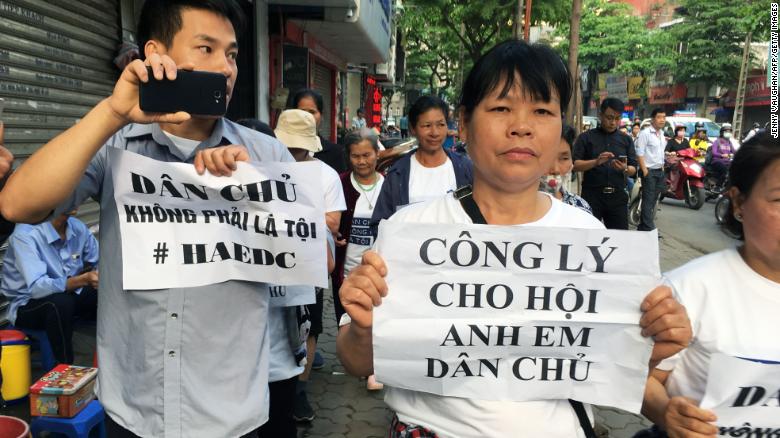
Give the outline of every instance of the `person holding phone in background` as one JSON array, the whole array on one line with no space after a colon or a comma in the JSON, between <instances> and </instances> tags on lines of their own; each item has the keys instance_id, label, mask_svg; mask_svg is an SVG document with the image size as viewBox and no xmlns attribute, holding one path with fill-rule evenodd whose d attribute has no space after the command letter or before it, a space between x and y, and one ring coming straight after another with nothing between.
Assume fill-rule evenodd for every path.
<instances>
[{"instance_id":1,"label":"person holding phone in background","mask_svg":"<svg viewBox=\"0 0 780 438\"><path fill-rule=\"evenodd\" d=\"M591 207L593 216L601 220L608 229L628 229L628 203L627 178L635 175L637 166L636 155L632 138L617 130L625 104L617 98L607 98L602 101L600 109L601 126L582 133L574 143L574 172L585 172L581 195Z\"/></svg>"},{"instance_id":2,"label":"person holding phone in background","mask_svg":"<svg viewBox=\"0 0 780 438\"><path fill-rule=\"evenodd\" d=\"M294 162L286 147L275 139L232 122L221 116L202 117L182 111L174 113L146 113L139 106L139 87L154 79L175 81L180 70L210 72L223 76L226 84L225 105L230 100L237 78L238 36L242 31L245 16L234 0L146 0L141 11L137 34L143 60L134 60L122 72L111 95L100 102L76 124L39 149L12 175L0 196L1 212L10 220L35 223L73 209L89 197L99 198L101 210L101 246L107 249L100 257L100 305L98 313L99 398L106 411L108 437L161 436L172 438L195 436L224 437L250 434L268 419L269 342L266 327L271 294L264 283L233 281L199 287L136 291L122 290L122 245L108 150L114 146L161 161L193 163L200 174L207 170L217 176L232 174L237 160Z\"/></svg>"}]
</instances>

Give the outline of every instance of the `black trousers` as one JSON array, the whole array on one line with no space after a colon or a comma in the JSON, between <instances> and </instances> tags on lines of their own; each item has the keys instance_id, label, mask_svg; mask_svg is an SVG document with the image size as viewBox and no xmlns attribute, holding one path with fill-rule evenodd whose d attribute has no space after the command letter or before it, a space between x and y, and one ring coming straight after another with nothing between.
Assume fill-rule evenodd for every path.
<instances>
[{"instance_id":1,"label":"black trousers","mask_svg":"<svg viewBox=\"0 0 780 438\"><path fill-rule=\"evenodd\" d=\"M615 188L614 193L603 193L603 188L599 187L583 187L581 195L589 204L595 217L603 222L608 229L628 229L628 195L623 188Z\"/></svg>"},{"instance_id":2,"label":"black trousers","mask_svg":"<svg viewBox=\"0 0 780 438\"><path fill-rule=\"evenodd\" d=\"M642 202L640 223L636 229L640 231L650 231L656 228L654 221L656 205L660 195L663 193L666 187L665 177L663 169L649 169L648 175L642 178L642 189L641 198Z\"/></svg>"},{"instance_id":3,"label":"black trousers","mask_svg":"<svg viewBox=\"0 0 780 438\"><path fill-rule=\"evenodd\" d=\"M294 406L298 376L295 376L289 379L281 381L269 383L270 399L269 420L258 429L258 438L297 438L297 429L296 422L293 417Z\"/></svg>"},{"instance_id":4,"label":"black trousers","mask_svg":"<svg viewBox=\"0 0 780 438\"><path fill-rule=\"evenodd\" d=\"M717 161L713 161L711 168L718 181L718 184L722 186L724 184L728 174L729 167L730 166L722 162Z\"/></svg>"},{"instance_id":5,"label":"black trousers","mask_svg":"<svg viewBox=\"0 0 780 438\"><path fill-rule=\"evenodd\" d=\"M72 342L73 326L74 317L78 316L85 319L94 320L96 315L97 303L97 291L90 287L84 287L80 294L68 293L56 293L40 299L32 299L25 305L17 309L17 313L15 325L20 328L25 328L39 330L45 330L56 359L58 363L72 364L74 359Z\"/></svg>"}]
</instances>

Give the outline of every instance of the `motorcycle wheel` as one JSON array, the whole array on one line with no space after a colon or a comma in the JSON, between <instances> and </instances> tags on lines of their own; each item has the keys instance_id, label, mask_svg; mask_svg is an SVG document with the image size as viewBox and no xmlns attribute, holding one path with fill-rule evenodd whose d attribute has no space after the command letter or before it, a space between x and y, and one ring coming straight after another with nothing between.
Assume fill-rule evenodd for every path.
<instances>
[{"instance_id":1,"label":"motorcycle wheel","mask_svg":"<svg viewBox=\"0 0 780 438\"><path fill-rule=\"evenodd\" d=\"M639 225L641 217L641 197L638 196L630 203L629 208L628 220L630 225L636 227Z\"/></svg>"},{"instance_id":2,"label":"motorcycle wheel","mask_svg":"<svg viewBox=\"0 0 780 438\"><path fill-rule=\"evenodd\" d=\"M714 210L717 223L722 225L725 221L730 207L730 199L726 196L721 196L718 200L715 206Z\"/></svg>"},{"instance_id":3,"label":"motorcycle wheel","mask_svg":"<svg viewBox=\"0 0 780 438\"><path fill-rule=\"evenodd\" d=\"M684 189L685 201L687 206L692 209L696 210L700 209L703 205L705 200L705 195L703 187L691 187L686 185Z\"/></svg>"}]
</instances>

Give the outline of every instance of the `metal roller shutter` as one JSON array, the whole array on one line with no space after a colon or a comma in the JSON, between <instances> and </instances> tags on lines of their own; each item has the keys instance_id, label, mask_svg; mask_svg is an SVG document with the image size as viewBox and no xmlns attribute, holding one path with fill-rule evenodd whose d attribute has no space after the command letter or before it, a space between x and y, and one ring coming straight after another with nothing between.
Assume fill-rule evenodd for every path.
<instances>
[{"instance_id":1,"label":"metal roller shutter","mask_svg":"<svg viewBox=\"0 0 780 438\"><path fill-rule=\"evenodd\" d=\"M2 118L5 124L5 144L16 155L16 166L49 140L75 123L99 101L110 94L119 73L112 63L121 37L119 5L117 0L0 0L0 96L6 102ZM91 203L81 207L79 217L91 227L98 223L98 206Z\"/></svg>"},{"instance_id":2,"label":"metal roller shutter","mask_svg":"<svg viewBox=\"0 0 780 438\"><path fill-rule=\"evenodd\" d=\"M332 109L333 99L333 92L332 88L333 80L333 71L327 67L314 61L313 88L321 94L323 98L324 109L322 113L322 119L319 131L321 135L327 139L332 140L331 138L333 119Z\"/></svg>"}]
</instances>

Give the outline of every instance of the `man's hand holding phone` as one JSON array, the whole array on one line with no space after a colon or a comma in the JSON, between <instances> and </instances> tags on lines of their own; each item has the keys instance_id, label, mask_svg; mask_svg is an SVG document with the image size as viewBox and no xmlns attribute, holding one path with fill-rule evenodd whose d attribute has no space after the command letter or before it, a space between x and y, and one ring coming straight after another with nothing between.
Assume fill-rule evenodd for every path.
<instances>
[{"instance_id":1,"label":"man's hand holding phone","mask_svg":"<svg viewBox=\"0 0 780 438\"><path fill-rule=\"evenodd\" d=\"M134 123L148 124L153 123L181 123L190 119L191 115L187 112L181 111L174 113L146 113L140 109L139 90L141 83L148 83L151 79L147 66L151 68L152 76L158 80L175 80L177 76L177 69L192 70L194 65L185 65L177 66L169 56L154 53L147 57L145 61L135 60L124 69L114 88L112 95L107 99L108 105L115 116L125 124Z\"/></svg>"},{"instance_id":2,"label":"man's hand holding phone","mask_svg":"<svg viewBox=\"0 0 780 438\"><path fill-rule=\"evenodd\" d=\"M623 155L621 155L616 159L611 160L611 167L622 172L624 172L627 168L627 156Z\"/></svg>"}]
</instances>

